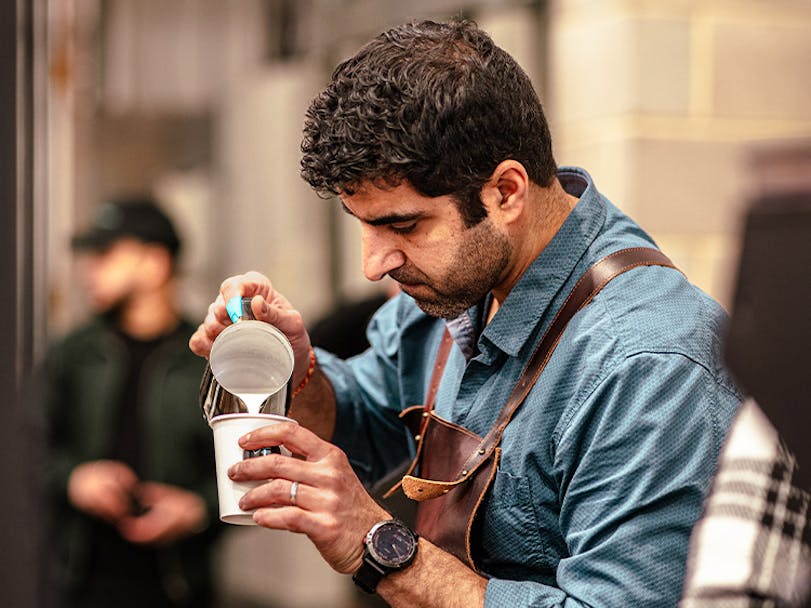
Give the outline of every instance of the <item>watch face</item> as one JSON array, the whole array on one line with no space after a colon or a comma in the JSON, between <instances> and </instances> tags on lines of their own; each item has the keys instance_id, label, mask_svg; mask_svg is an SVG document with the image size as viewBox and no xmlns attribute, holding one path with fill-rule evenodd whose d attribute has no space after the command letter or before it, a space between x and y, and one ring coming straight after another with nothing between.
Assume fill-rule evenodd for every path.
<instances>
[{"instance_id":1,"label":"watch face","mask_svg":"<svg viewBox=\"0 0 811 608\"><path fill-rule=\"evenodd\" d=\"M413 559L416 549L416 539L413 533L405 526L396 522L385 522L372 531L371 537L368 547L372 557L383 565L392 568L398 568Z\"/></svg>"}]
</instances>

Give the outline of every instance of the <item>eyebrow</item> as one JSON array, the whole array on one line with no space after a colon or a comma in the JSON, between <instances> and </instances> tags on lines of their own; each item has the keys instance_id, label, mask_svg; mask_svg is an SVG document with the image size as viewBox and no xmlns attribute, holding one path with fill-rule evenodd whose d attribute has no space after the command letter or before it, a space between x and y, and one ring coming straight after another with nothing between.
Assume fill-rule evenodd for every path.
<instances>
[{"instance_id":1,"label":"eyebrow","mask_svg":"<svg viewBox=\"0 0 811 608\"><path fill-rule=\"evenodd\" d=\"M420 212L406 213L394 213L371 219L365 219L357 217L342 201L341 205L344 212L356 218L363 223L373 226L380 226L392 224L409 222L418 219L424 215Z\"/></svg>"}]
</instances>

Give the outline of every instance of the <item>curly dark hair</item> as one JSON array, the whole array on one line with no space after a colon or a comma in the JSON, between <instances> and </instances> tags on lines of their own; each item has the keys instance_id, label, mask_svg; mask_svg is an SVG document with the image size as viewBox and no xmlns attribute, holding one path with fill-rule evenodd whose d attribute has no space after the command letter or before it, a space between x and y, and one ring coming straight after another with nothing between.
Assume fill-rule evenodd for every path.
<instances>
[{"instance_id":1,"label":"curly dark hair","mask_svg":"<svg viewBox=\"0 0 811 608\"><path fill-rule=\"evenodd\" d=\"M406 180L423 196L454 196L466 225L473 226L487 216L480 198L481 188L501 161L511 158L521 163L534 183L547 186L556 173L548 126L532 83L517 62L471 20L440 22L426 21L401 25L382 33L334 70L330 84L310 103L303 131L301 175L320 195L325 197L344 192L351 194L362 182L371 182L382 187L394 187Z\"/></svg>"}]
</instances>

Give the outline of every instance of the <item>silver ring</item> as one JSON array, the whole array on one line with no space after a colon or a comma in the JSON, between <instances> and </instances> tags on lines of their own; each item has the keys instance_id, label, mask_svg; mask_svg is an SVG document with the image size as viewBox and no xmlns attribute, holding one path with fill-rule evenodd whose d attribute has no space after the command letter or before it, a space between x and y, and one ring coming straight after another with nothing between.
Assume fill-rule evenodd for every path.
<instances>
[{"instance_id":1,"label":"silver ring","mask_svg":"<svg viewBox=\"0 0 811 608\"><path fill-rule=\"evenodd\" d=\"M296 506L296 501L299 484L299 481L293 481L290 489L290 493L289 497L291 506Z\"/></svg>"}]
</instances>

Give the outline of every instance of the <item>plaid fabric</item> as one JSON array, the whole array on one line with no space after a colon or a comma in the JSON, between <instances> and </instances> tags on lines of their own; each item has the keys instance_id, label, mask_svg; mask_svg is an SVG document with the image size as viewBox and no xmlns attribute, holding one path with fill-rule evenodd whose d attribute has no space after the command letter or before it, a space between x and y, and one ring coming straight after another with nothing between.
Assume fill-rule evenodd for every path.
<instances>
[{"instance_id":1,"label":"plaid fabric","mask_svg":"<svg viewBox=\"0 0 811 608\"><path fill-rule=\"evenodd\" d=\"M704 515L695 526L691 540L687 574L680 608L738 608L802 606L808 601L811 575L811 523L809 519L809 494L795 486L796 463L757 404L750 400L743 404L723 451L714 485L705 505Z\"/></svg>"}]
</instances>

